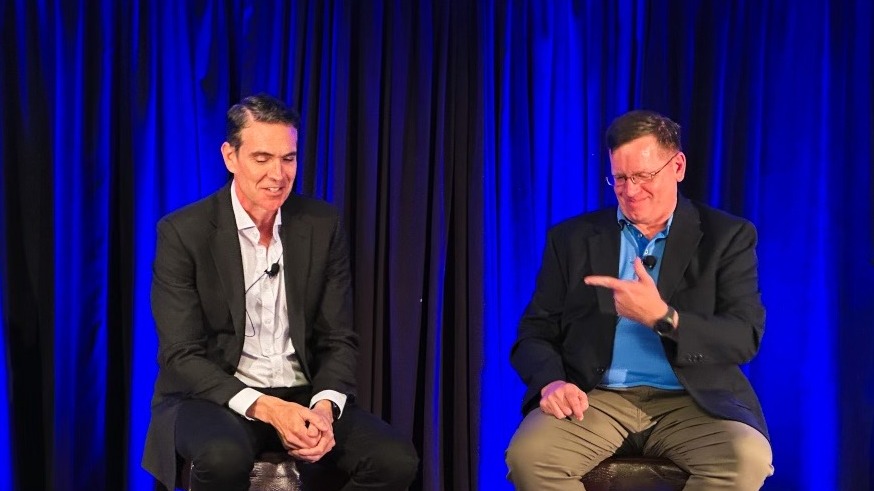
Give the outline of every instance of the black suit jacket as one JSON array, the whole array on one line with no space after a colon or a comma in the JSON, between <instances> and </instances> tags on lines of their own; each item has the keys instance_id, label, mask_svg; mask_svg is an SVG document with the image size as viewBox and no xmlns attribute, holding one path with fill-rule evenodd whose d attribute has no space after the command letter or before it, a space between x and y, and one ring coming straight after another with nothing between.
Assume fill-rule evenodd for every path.
<instances>
[{"instance_id":1,"label":"black suit jacket","mask_svg":"<svg viewBox=\"0 0 874 491\"><path fill-rule=\"evenodd\" d=\"M151 301L159 339L158 372L152 404L152 413L142 465L169 489L173 489L176 471L174 436L176 410L180 401L190 398L205 399L223 406L246 385L233 376L242 353L246 318L242 258L229 183L216 193L172 213L160 220L157 227L157 249L153 272ZM352 328L352 302L348 247L336 210L326 203L292 194L281 208L282 220L280 235L283 245L282 272L285 282L291 339L305 375L315 393L328 388L354 397L357 338Z\"/></svg>"},{"instance_id":2,"label":"black suit jacket","mask_svg":"<svg viewBox=\"0 0 874 491\"><path fill-rule=\"evenodd\" d=\"M747 423L768 437L766 425L758 399L739 365L750 361L758 351L763 334L765 313L760 298L755 247L758 235L750 222L698 203L679 197L664 252L657 286L662 298L679 311L680 321L677 341L662 339L664 351L680 382L699 405L713 416ZM618 276L620 234L615 207L572 218L552 228L549 232L535 291L519 325L518 338L512 349L510 361L528 387L522 404L524 414L538 406L542 387L555 380L567 380L587 392L598 386L611 363L617 318L611 290L585 285L582 278L589 275Z\"/></svg>"}]
</instances>

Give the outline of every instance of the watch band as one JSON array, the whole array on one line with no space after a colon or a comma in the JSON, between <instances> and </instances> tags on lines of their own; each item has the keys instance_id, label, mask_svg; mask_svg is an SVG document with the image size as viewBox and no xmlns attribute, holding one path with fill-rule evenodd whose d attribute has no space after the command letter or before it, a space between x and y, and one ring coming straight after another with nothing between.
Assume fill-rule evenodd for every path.
<instances>
[{"instance_id":1,"label":"watch band","mask_svg":"<svg viewBox=\"0 0 874 491\"><path fill-rule=\"evenodd\" d=\"M674 317L676 313L675 309L669 305L667 311L664 316L657 320L653 327L654 331L661 336L667 335L674 331L676 327Z\"/></svg>"}]
</instances>

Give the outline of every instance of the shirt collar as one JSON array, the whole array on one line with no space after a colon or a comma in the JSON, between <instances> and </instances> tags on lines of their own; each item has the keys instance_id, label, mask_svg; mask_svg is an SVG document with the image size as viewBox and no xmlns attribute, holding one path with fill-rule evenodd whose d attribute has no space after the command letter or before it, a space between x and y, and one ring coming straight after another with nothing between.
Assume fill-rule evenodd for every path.
<instances>
[{"instance_id":1,"label":"shirt collar","mask_svg":"<svg viewBox=\"0 0 874 491\"><path fill-rule=\"evenodd\" d=\"M236 224L239 231L257 227L249 214L245 210L239 200L236 189L236 182L234 178L231 187L231 198ZM274 232L280 224L281 225L282 221L281 217L282 215L281 211L278 211L274 223Z\"/></svg>"},{"instance_id":2,"label":"shirt collar","mask_svg":"<svg viewBox=\"0 0 874 491\"><path fill-rule=\"evenodd\" d=\"M624 229L624 225L634 225L631 221L626 218L618 205L616 209L617 210L616 214L617 222L622 229ZM669 217L665 229L659 234L667 236L670 230L674 216L673 212Z\"/></svg>"}]
</instances>

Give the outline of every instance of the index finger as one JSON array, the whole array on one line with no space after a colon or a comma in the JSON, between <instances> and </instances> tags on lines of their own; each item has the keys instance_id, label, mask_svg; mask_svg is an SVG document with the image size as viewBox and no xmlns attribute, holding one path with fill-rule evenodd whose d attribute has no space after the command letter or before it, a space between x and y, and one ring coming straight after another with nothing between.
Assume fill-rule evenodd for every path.
<instances>
[{"instance_id":1,"label":"index finger","mask_svg":"<svg viewBox=\"0 0 874 491\"><path fill-rule=\"evenodd\" d=\"M314 438L318 438L321 434L322 433L317 427L315 424L310 424L308 425L307 426L307 436Z\"/></svg>"},{"instance_id":2,"label":"index finger","mask_svg":"<svg viewBox=\"0 0 874 491\"><path fill-rule=\"evenodd\" d=\"M305 409L306 413L304 413L305 418L308 423L315 426L320 432L325 432L331 430L331 424L325 420L322 416L315 412L307 409Z\"/></svg>"},{"instance_id":3,"label":"index finger","mask_svg":"<svg viewBox=\"0 0 874 491\"><path fill-rule=\"evenodd\" d=\"M316 445L308 448L301 448L290 451L289 454L297 458L304 458L310 461L316 461L329 452L334 447L336 443L333 435L322 435L322 437Z\"/></svg>"},{"instance_id":4,"label":"index finger","mask_svg":"<svg viewBox=\"0 0 874 491\"><path fill-rule=\"evenodd\" d=\"M311 447L318 443L318 438L309 437L305 432L301 434L293 431L285 432L281 431L277 431L284 447L288 449L295 449Z\"/></svg>"},{"instance_id":5,"label":"index finger","mask_svg":"<svg viewBox=\"0 0 874 491\"><path fill-rule=\"evenodd\" d=\"M599 286L609 288L615 290L621 287L623 281L616 278L608 276L601 276L593 275L584 277L584 281L587 285L594 286Z\"/></svg>"},{"instance_id":6,"label":"index finger","mask_svg":"<svg viewBox=\"0 0 874 491\"><path fill-rule=\"evenodd\" d=\"M577 394L572 394L567 397L574 416L577 420L583 420L583 412L584 412L581 399L579 398Z\"/></svg>"},{"instance_id":7,"label":"index finger","mask_svg":"<svg viewBox=\"0 0 874 491\"><path fill-rule=\"evenodd\" d=\"M333 439L325 437L320 440L317 445L307 448L301 448L293 450L293 456L300 457L317 457L326 454L333 446Z\"/></svg>"}]
</instances>

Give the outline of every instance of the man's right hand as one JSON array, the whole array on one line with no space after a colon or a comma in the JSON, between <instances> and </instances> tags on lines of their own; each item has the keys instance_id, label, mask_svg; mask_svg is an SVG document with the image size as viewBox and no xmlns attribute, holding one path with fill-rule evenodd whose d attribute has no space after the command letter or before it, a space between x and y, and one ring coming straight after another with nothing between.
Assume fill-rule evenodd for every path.
<instances>
[{"instance_id":1,"label":"man's right hand","mask_svg":"<svg viewBox=\"0 0 874 491\"><path fill-rule=\"evenodd\" d=\"M559 419L564 419L572 416L578 420L582 420L585 412L588 407L588 401L586 393L574 384L560 380L556 380L546 385L541 391L540 409L545 413L552 415Z\"/></svg>"},{"instance_id":2,"label":"man's right hand","mask_svg":"<svg viewBox=\"0 0 874 491\"><path fill-rule=\"evenodd\" d=\"M246 414L250 417L272 425L275 429L284 447L289 450L309 449L319 445L323 434L332 435L332 424L320 415L301 405L274 397L266 395L262 395L251 405Z\"/></svg>"}]
</instances>

